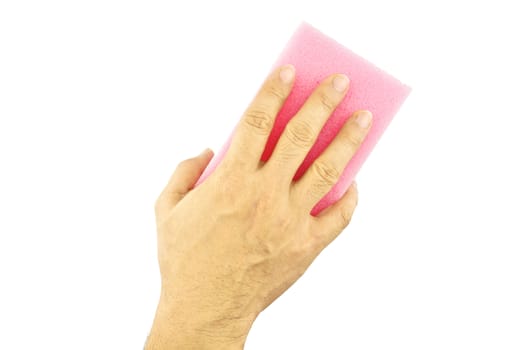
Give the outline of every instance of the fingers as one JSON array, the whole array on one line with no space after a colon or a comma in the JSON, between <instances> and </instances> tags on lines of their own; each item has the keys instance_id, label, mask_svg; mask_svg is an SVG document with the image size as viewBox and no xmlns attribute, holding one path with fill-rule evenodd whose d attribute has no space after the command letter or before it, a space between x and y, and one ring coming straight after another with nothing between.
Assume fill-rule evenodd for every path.
<instances>
[{"instance_id":1,"label":"fingers","mask_svg":"<svg viewBox=\"0 0 525 350\"><path fill-rule=\"evenodd\" d=\"M254 99L241 118L235 130L232 142L223 162L234 162L239 165L244 165L250 168L256 169L258 165L269 135L273 127L276 116L282 107L292 88L295 75L295 68L291 65L285 65L272 72L264 83Z\"/></svg>"},{"instance_id":2,"label":"fingers","mask_svg":"<svg viewBox=\"0 0 525 350\"><path fill-rule=\"evenodd\" d=\"M213 152L209 149L207 149L196 157L185 160L180 163L179 164L168 182L168 183L157 200L156 207L157 212L172 208L175 205L191 190L197 181L212 158Z\"/></svg>"},{"instance_id":3,"label":"fingers","mask_svg":"<svg viewBox=\"0 0 525 350\"><path fill-rule=\"evenodd\" d=\"M313 221L310 244L319 252L329 244L347 227L350 222L358 202L358 197L357 186L354 182L340 200L321 212L317 217L312 217Z\"/></svg>"},{"instance_id":4,"label":"fingers","mask_svg":"<svg viewBox=\"0 0 525 350\"><path fill-rule=\"evenodd\" d=\"M309 212L326 193L336 184L345 168L360 146L370 129L372 118L371 112L366 111L358 111L346 122L330 145L324 151L312 164L303 176L293 185L291 194L292 198Z\"/></svg>"},{"instance_id":5,"label":"fingers","mask_svg":"<svg viewBox=\"0 0 525 350\"><path fill-rule=\"evenodd\" d=\"M329 77L320 84L293 118L288 123L276 146L270 159L266 164L267 167L277 169L287 181L291 181L299 166L315 142L319 133L327 120L340 102L341 102L348 89L349 79L344 75L337 74Z\"/></svg>"}]
</instances>

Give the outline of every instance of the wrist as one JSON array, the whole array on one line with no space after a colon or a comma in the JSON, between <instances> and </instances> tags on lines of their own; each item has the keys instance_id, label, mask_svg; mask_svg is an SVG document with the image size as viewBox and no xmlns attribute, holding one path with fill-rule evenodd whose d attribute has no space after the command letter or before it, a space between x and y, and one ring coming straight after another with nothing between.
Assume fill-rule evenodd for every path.
<instances>
[{"instance_id":1,"label":"wrist","mask_svg":"<svg viewBox=\"0 0 525 350\"><path fill-rule=\"evenodd\" d=\"M161 327L153 327L149 335L145 346L145 350L220 350L243 350L246 339L244 336L240 338L231 338L227 336L218 336L212 335L199 331L167 330Z\"/></svg>"},{"instance_id":2,"label":"wrist","mask_svg":"<svg viewBox=\"0 0 525 350\"><path fill-rule=\"evenodd\" d=\"M153 325L145 346L145 350L165 350L172 349L189 350L194 349L205 350L209 349L218 350L242 350L244 346L247 336L255 317L240 317L237 315L229 315L222 313L220 315L210 312L197 312L192 308L187 305L184 307L178 307L174 304L161 300L158 305Z\"/></svg>"}]
</instances>

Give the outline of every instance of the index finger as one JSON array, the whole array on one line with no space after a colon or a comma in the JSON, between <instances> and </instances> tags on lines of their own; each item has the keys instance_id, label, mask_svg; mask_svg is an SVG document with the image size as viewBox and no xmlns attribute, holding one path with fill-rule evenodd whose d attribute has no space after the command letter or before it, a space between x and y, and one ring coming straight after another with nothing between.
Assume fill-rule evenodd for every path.
<instances>
[{"instance_id":1,"label":"index finger","mask_svg":"<svg viewBox=\"0 0 525 350\"><path fill-rule=\"evenodd\" d=\"M245 112L237 125L233 135L231 144L225 155L223 162L233 162L245 167L256 169L259 164L260 160L270 133L273 127L275 119L291 91L295 76L295 68L291 65L286 65L276 69L270 74Z\"/></svg>"}]
</instances>

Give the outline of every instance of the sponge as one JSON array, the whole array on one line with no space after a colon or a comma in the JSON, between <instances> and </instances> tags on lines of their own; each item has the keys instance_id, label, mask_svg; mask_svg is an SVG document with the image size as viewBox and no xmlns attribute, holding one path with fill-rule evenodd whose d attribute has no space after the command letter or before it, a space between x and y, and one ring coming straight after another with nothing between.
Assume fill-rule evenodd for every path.
<instances>
[{"instance_id":1,"label":"sponge","mask_svg":"<svg viewBox=\"0 0 525 350\"><path fill-rule=\"evenodd\" d=\"M349 162L338 181L332 188L315 206L310 213L314 216L340 199L349 187L357 173L410 92L410 88L337 42L306 23L302 23L292 36L274 65L273 69L285 64L295 65L296 74L294 87L287 100L276 118L274 125L261 158L264 162L269 159L279 138L288 122L297 112L319 83L331 73L344 73L351 79L348 93L326 123L314 145L295 174L294 180L298 180L315 160L331 142L345 122L354 111L365 109L371 111L374 117L372 126L366 138L357 152ZM231 134L227 142L210 163L198 181L197 186L209 176L220 162L229 147L232 138Z\"/></svg>"}]
</instances>

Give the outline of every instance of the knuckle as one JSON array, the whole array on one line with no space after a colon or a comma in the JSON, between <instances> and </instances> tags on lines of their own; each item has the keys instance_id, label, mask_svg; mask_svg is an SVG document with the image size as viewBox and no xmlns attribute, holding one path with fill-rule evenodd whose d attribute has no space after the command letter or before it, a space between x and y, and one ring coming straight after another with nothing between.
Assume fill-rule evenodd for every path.
<instances>
[{"instance_id":1,"label":"knuckle","mask_svg":"<svg viewBox=\"0 0 525 350\"><path fill-rule=\"evenodd\" d=\"M352 215L351 211L343 209L343 210L340 211L340 215L341 231L347 227L351 221Z\"/></svg>"},{"instance_id":2,"label":"knuckle","mask_svg":"<svg viewBox=\"0 0 525 350\"><path fill-rule=\"evenodd\" d=\"M192 164L193 159L185 159L178 164L176 168L178 170L183 170L188 167Z\"/></svg>"},{"instance_id":3,"label":"knuckle","mask_svg":"<svg viewBox=\"0 0 525 350\"><path fill-rule=\"evenodd\" d=\"M354 132L349 132L344 138L345 141L347 146L351 149L355 150L359 147L362 142L363 139L361 135Z\"/></svg>"},{"instance_id":4,"label":"knuckle","mask_svg":"<svg viewBox=\"0 0 525 350\"><path fill-rule=\"evenodd\" d=\"M163 194L162 194L158 196L154 203L154 212L157 214L159 214L165 206L165 202Z\"/></svg>"},{"instance_id":5,"label":"knuckle","mask_svg":"<svg viewBox=\"0 0 525 350\"><path fill-rule=\"evenodd\" d=\"M288 125L285 129L285 134L292 144L299 147L304 148L310 148L313 144L315 140L316 136L314 130L308 122L302 121L296 121L288 124Z\"/></svg>"},{"instance_id":6,"label":"knuckle","mask_svg":"<svg viewBox=\"0 0 525 350\"><path fill-rule=\"evenodd\" d=\"M335 109L336 105L336 102L325 92L322 91L318 92L317 98L319 102L321 107L324 111L325 112L330 113Z\"/></svg>"},{"instance_id":7,"label":"knuckle","mask_svg":"<svg viewBox=\"0 0 525 350\"><path fill-rule=\"evenodd\" d=\"M262 134L269 134L272 128L273 124L273 118L267 110L263 108L253 108L249 110L245 113L244 121L247 125L258 132Z\"/></svg>"},{"instance_id":8,"label":"knuckle","mask_svg":"<svg viewBox=\"0 0 525 350\"><path fill-rule=\"evenodd\" d=\"M274 85L270 85L265 88L265 93L272 97L274 97L278 99L279 101L280 102L285 100L287 96L286 97L286 93L283 90L278 87L277 87Z\"/></svg>"},{"instance_id":9,"label":"knuckle","mask_svg":"<svg viewBox=\"0 0 525 350\"><path fill-rule=\"evenodd\" d=\"M159 211L161 207L161 205L160 198L157 198L154 203L154 208L155 212L159 212Z\"/></svg>"},{"instance_id":10,"label":"knuckle","mask_svg":"<svg viewBox=\"0 0 525 350\"><path fill-rule=\"evenodd\" d=\"M313 163L313 171L319 180L322 185L327 186L331 186L335 185L338 180L340 176L340 173L336 167L332 165L319 160Z\"/></svg>"}]
</instances>

